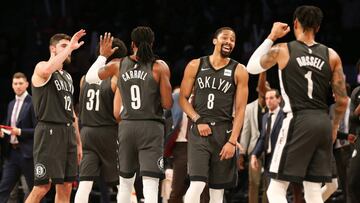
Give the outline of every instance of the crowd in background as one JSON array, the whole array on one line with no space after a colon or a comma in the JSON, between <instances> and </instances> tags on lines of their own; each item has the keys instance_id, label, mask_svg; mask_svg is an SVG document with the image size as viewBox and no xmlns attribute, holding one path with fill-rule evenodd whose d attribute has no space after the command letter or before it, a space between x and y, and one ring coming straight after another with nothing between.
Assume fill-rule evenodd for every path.
<instances>
[{"instance_id":1,"label":"crowd in background","mask_svg":"<svg viewBox=\"0 0 360 203\"><path fill-rule=\"evenodd\" d=\"M37 61L48 59L48 40L51 35L58 32L70 34L81 28L85 29L87 33L84 46L72 55L72 63L64 69L70 72L74 80L75 91L74 96L76 102L78 98L80 77L84 75L95 59L96 48L99 36L105 32L111 32L113 36L120 38L130 47L129 32L138 25L149 25L155 32L155 53L168 63L172 73L171 80L173 87L178 86L183 75L183 70L190 59L209 54L212 50L211 38L214 30L222 26L230 26L236 31L237 37L236 41L237 45L231 57L245 65L254 50L262 41L271 28L272 22L277 20L292 23L291 15L297 5L309 2L302 0L294 0L288 1L282 0L266 1L268 0L222 1L217 0L211 1L202 0L194 1L187 0L179 1L167 1L163 0L147 1L114 1L110 0L98 1L74 1L64 0L56 2L46 0L25 2L20 5L16 0L7 3L11 6L0 8L1 13L0 24L2 28L0 32L0 93L0 120L4 120L7 104L14 97L10 87L13 73L21 71L30 79ZM325 17L317 40L337 50L342 59L347 82L353 89L358 83L358 67L357 62L359 58L356 49L360 44L356 37L360 32L360 2L353 0L317 0L314 4L322 8ZM250 75L249 88L249 103L258 97L255 90L258 77ZM267 79L272 87L278 88L277 71L274 69L268 72ZM295 38L290 34L282 40L286 41Z\"/></svg>"},{"instance_id":2,"label":"crowd in background","mask_svg":"<svg viewBox=\"0 0 360 203\"><path fill-rule=\"evenodd\" d=\"M85 44L79 51L73 54L73 63L67 68L73 76L75 85L75 99L78 98L78 85L80 78L88 69L95 58L95 50L99 36L107 30L130 46L129 32L138 25L148 25L156 32L154 48L156 54L167 61L172 72L172 83L174 87L180 83L184 67L189 60L211 52L212 46L209 42L214 29L223 26L230 26L237 32L236 47L232 54L233 58L244 64L246 64L255 47L267 36L263 36L271 29L272 22L278 20L292 24L292 13L297 5L311 2L301 0L283 1L250 0L240 1L231 0L225 1L207 1L203 0L193 1L188 0L180 1L166 1L162 0L150 1L114 1L110 0L98 1L71 1L67 0L55 1L43 0L45 1L27 1L20 4L16 1L9 1L7 7L0 8L1 17L0 42L0 90L2 94L0 101L0 112L4 112L7 104L12 96L9 86L11 82L11 75L17 71L23 71L28 77L32 74L36 61L48 59L48 40L51 35L57 32L72 33L81 28L86 29ZM357 73L355 66L358 56L354 48L360 45L356 38L360 30L360 15L357 11L360 7L360 2L352 0L319 0L312 3L323 9L325 17L317 40L324 43L338 51L343 61L344 71L347 75L347 80L353 87L356 83ZM276 86L277 76L276 71L270 71L270 82ZM257 77L250 77L249 89L255 89ZM254 100L257 95L250 92L249 101ZM290 34L282 40L294 39L294 35ZM0 120L4 114L0 113Z\"/></svg>"}]
</instances>

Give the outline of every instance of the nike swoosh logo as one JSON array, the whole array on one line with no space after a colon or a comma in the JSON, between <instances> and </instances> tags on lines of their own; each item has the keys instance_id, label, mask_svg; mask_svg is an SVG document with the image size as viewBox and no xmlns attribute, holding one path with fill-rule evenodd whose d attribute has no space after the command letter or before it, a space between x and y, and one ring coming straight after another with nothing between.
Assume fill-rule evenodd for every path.
<instances>
[{"instance_id":1,"label":"nike swoosh logo","mask_svg":"<svg viewBox=\"0 0 360 203\"><path fill-rule=\"evenodd\" d=\"M205 71L211 69L209 68L201 68L201 71Z\"/></svg>"},{"instance_id":2,"label":"nike swoosh logo","mask_svg":"<svg viewBox=\"0 0 360 203\"><path fill-rule=\"evenodd\" d=\"M231 133L233 131L231 130L226 130L226 133Z\"/></svg>"}]
</instances>

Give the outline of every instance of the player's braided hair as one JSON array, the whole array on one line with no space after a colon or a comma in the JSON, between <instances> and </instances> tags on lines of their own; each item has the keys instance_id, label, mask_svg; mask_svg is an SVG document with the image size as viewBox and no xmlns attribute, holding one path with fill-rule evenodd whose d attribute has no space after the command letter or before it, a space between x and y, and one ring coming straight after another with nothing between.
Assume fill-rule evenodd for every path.
<instances>
[{"instance_id":1,"label":"player's braided hair","mask_svg":"<svg viewBox=\"0 0 360 203\"><path fill-rule=\"evenodd\" d=\"M154 62L155 58L152 48L152 45L154 41L154 33L150 27L140 26L134 29L131 34L131 39L134 43L138 49L136 55L138 58L139 62L144 63Z\"/></svg>"}]
</instances>

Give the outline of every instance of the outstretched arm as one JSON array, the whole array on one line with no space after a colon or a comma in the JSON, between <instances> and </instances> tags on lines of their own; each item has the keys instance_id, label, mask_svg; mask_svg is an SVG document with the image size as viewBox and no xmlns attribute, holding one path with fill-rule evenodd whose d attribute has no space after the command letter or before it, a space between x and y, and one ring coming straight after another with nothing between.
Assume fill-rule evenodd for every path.
<instances>
[{"instance_id":1,"label":"outstretched arm","mask_svg":"<svg viewBox=\"0 0 360 203\"><path fill-rule=\"evenodd\" d=\"M246 67L247 67L247 71L252 74L258 74L265 71L275 65L278 61L278 59L279 51L281 47L278 45L272 46L275 40L284 36L290 31L288 24L279 22L277 22L273 24L273 26L271 32L267 38L255 51L250 58Z\"/></svg>"},{"instance_id":2,"label":"outstretched arm","mask_svg":"<svg viewBox=\"0 0 360 203\"><path fill-rule=\"evenodd\" d=\"M97 83L101 81L99 80L103 80L114 75L115 73L114 71L118 69L118 66L115 65L115 63L109 63L109 65L105 66L108 57L109 57L119 48L117 47L112 48L113 39L115 39L110 35L112 34L107 32L104 34L104 38L101 34L99 43L100 45L100 51L99 49L100 54L97 59L92 65L88 71L86 75L86 81L90 83Z\"/></svg>"},{"instance_id":3,"label":"outstretched arm","mask_svg":"<svg viewBox=\"0 0 360 203\"><path fill-rule=\"evenodd\" d=\"M65 49L56 55L52 54L49 60L40 62L36 65L33 76L32 77L32 82L34 86L40 86L42 85L48 80L52 73L56 71L56 70L60 70L63 66L64 61L71 55L72 51L77 49L83 45L84 43L83 41L79 42L80 38L84 36L86 34L85 30L81 29L81 30L75 33L72 37L69 44L63 46L66 46Z\"/></svg>"}]
</instances>

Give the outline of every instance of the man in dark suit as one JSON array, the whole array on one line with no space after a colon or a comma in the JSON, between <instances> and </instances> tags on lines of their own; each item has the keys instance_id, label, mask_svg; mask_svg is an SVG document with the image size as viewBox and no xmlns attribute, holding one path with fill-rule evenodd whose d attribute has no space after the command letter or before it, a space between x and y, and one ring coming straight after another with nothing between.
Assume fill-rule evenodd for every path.
<instances>
[{"instance_id":1,"label":"man in dark suit","mask_svg":"<svg viewBox=\"0 0 360 203\"><path fill-rule=\"evenodd\" d=\"M254 169L258 169L258 164L257 159L261 156L264 151L265 153L265 163L264 165L265 171L268 171L270 164L273 150L274 150L278 135L280 131L285 114L284 113L280 106L281 99L280 96L279 91L275 89L270 89L272 90L267 91L265 95L265 101L268 108L268 112L263 116L262 121L262 128L260 136L255 146L251 156L251 165Z\"/></svg>"},{"instance_id":2,"label":"man in dark suit","mask_svg":"<svg viewBox=\"0 0 360 203\"><path fill-rule=\"evenodd\" d=\"M11 126L11 128L1 128L1 133L0 133L2 145L2 154L4 155L5 159L2 176L0 184L0 203L6 203L12 190L20 178L22 173L25 177L27 184L30 189L33 187L33 167L33 138L34 128L36 124L35 116L31 96L27 93L27 88L29 84L26 77L23 73L18 72L14 74L12 82L12 87L15 93L15 99L9 102L6 120L4 124L7 126Z\"/></svg>"},{"instance_id":3,"label":"man in dark suit","mask_svg":"<svg viewBox=\"0 0 360 203\"><path fill-rule=\"evenodd\" d=\"M283 111L280 106L281 98L278 90L274 89L266 91L265 98L265 102L268 109L267 113L263 115L262 120L261 132L257 142L251 155L250 163L253 170L259 170L260 166L258 160L265 151L264 157L265 155L264 165L265 173L268 172L272 156L279 133L282 126L283 118L284 120L285 115ZM269 178L264 178L264 184L263 186L267 188L269 182ZM261 202L267 202L266 200Z\"/></svg>"}]
</instances>

